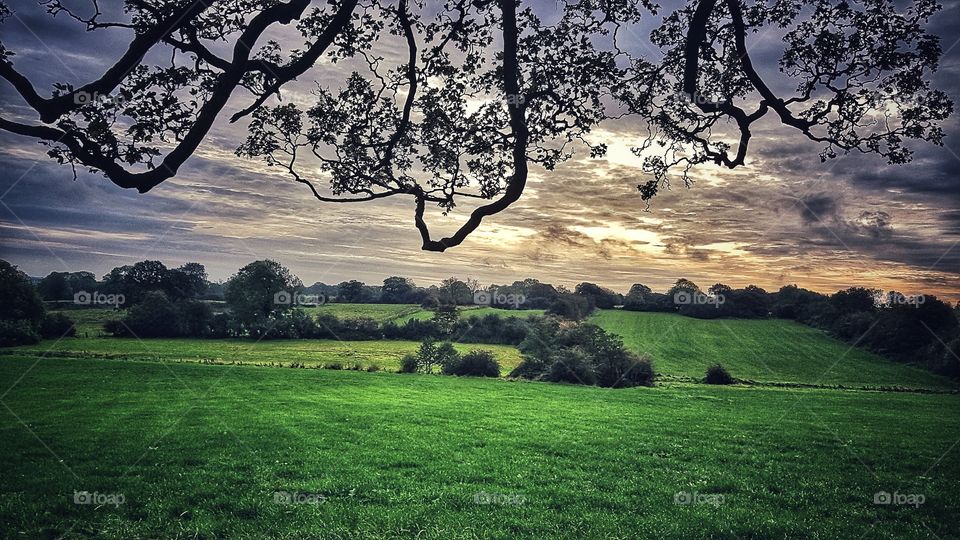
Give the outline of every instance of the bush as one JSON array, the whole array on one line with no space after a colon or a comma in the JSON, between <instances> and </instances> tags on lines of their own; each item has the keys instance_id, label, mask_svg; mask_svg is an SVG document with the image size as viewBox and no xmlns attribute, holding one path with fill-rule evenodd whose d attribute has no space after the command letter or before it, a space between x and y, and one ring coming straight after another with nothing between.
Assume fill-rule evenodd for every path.
<instances>
[{"instance_id":1,"label":"bush","mask_svg":"<svg viewBox=\"0 0 960 540\"><path fill-rule=\"evenodd\" d=\"M602 387L621 388L640 386L653 386L655 376L651 362L648 358L635 355L624 350L621 350L600 358L596 366L597 378L597 384Z\"/></svg>"},{"instance_id":2,"label":"bush","mask_svg":"<svg viewBox=\"0 0 960 540\"><path fill-rule=\"evenodd\" d=\"M5 347L34 344L40 342L40 336L29 321L23 320L0 320L0 347Z\"/></svg>"},{"instance_id":3,"label":"bush","mask_svg":"<svg viewBox=\"0 0 960 540\"><path fill-rule=\"evenodd\" d=\"M418 370L427 373L432 373L434 365L442 368L459 360L459 354L450 342L445 342L438 344L429 338L422 343L416 355Z\"/></svg>"},{"instance_id":4,"label":"bush","mask_svg":"<svg viewBox=\"0 0 960 540\"><path fill-rule=\"evenodd\" d=\"M342 363L338 362L331 362L333 363L328 363L324 365L325 370L326 369L335 370L340 370L344 369Z\"/></svg>"},{"instance_id":5,"label":"bush","mask_svg":"<svg viewBox=\"0 0 960 540\"><path fill-rule=\"evenodd\" d=\"M583 296L572 294L566 294L559 297L546 309L546 313L552 315L571 320L578 321L587 317L593 311L594 306L590 299Z\"/></svg>"},{"instance_id":6,"label":"bush","mask_svg":"<svg viewBox=\"0 0 960 540\"><path fill-rule=\"evenodd\" d=\"M444 365L442 370L444 374L449 375L468 376L491 377L498 377L500 373L500 367L493 354L489 351L477 350L473 350L455 361Z\"/></svg>"},{"instance_id":7,"label":"bush","mask_svg":"<svg viewBox=\"0 0 960 540\"><path fill-rule=\"evenodd\" d=\"M225 338L231 336L231 327L234 322L227 313L219 313L212 316L209 323L207 336L211 338Z\"/></svg>"},{"instance_id":8,"label":"bush","mask_svg":"<svg viewBox=\"0 0 960 540\"><path fill-rule=\"evenodd\" d=\"M141 302L131 307L121 322L112 321L105 326L107 330L118 336L133 336L141 338L170 337L176 337L182 334L179 322L179 314L175 305L161 292L149 292L144 297Z\"/></svg>"},{"instance_id":9,"label":"bush","mask_svg":"<svg viewBox=\"0 0 960 540\"><path fill-rule=\"evenodd\" d=\"M549 369L549 364L531 357L525 357L507 376L511 378L538 379L542 377Z\"/></svg>"},{"instance_id":10,"label":"bush","mask_svg":"<svg viewBox=\"0 0 960 540\"><path fill-rule=\"evenodd\" d=\"M211 325L214 316L212 309L209 304L201 302L186 300L177 304L180 331L182 335L192 337L206 337L211 335Z\"/></svg>"},{"instance_id":11,"label":"bush","mask_svg":"<svg viewBox=\"0 0 960 540\"><path fill-rule=\"evenodd\" d=\"M68 317L61 313L47 313L44 317L40 326L39 335L45 339L58 339L62 337L73 337L76 333L74 322Z\"/></svg>"},{"instance_id":12,"label":"bush","mask_svg":"<svg viewBox=\"0 0 960 540\"><path fill-rule=\"evenodd\" d=\"M419 363L417 356L413 354L405 354L401 359L400 364L399 373L415 373L418 371Z\"/></svg>"},{"instance_id":13,"label":"bush","mask_svg":"<svg viewBox=\"0 0 960 540\"><path fill-rule=\"evenodd\" d=\"M731 376L721 364L715 364L708 367L706 374L705 381L707 384L724 385L732 384L734 382Z\"/></svg>"},{"instance_id":14,"label":"bush","mask_svg":"<svg viewBox=\"0 0 960 540\"><path fill-rule=\"evenodd\" d=\"M578 384L592 385L596 383L596 377L590 356L581 347L573 347L560 350L555 356L549 370L543 379L552 382L562 382Z\"/></svg>"}]
</instances>

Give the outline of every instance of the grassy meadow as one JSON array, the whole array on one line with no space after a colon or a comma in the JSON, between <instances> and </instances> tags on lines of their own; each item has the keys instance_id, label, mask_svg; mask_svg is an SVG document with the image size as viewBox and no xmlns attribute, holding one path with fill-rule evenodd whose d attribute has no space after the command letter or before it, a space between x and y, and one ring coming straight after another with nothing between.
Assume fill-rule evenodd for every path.
<instances>
[{"instance_id":1,"label":"grassy meadow","mask_svg":"<svg viewBox=\"0 0 960 540\"><path fill-rule=\"evenodd\" d=\"M589 320L622 337L628 348L651 357L658 375L688 381L701 378L710 364L721 363L737 379L762 383L832 386L957 389L957 382L915 367L890 361L831 338L821 331L788 320L695 319L674 314L599 310ZM251 340L147 339L100 337L102 324L117 314L110 309L66 310L77 323L79 337L46 342L13 350L73 357L278 365L303 364L312 368L332 363L396 370L403 355L417 350L419 344L413 341ZM393 321L401 323L410 318L429 318L433 313L416 305L363 304L329 304L307 309L311 312L329 312L340 318L368 317L382 322ZM494 352L505 376L521 360L519 352L512 346L463 343L455 346L462 353L475 348ZM463 310L464 316L490 314L525 317L544 313L540 310L504 310L486 307L471 307Z\"/></svg>"},{"instance_id":2,"label":"grassy meadow","mask_svg":"<svg viewBox=\"0 0 960 540\"><path fill-rule=\"evenodd\" d=\"M184 338L162 339L148 339L103 337L99 338L66 338L56 341L45 341L39 344L5 351L0 348L0 354L25 353L53 356L126 360L156 360L161 361L242 364L289 367L293 364L316 367L337 363L345 367L359 364L364 369L372 366L393 371L398 370L400 358L407 353L416 353L421 343L412 341L265 340L228 339L210 340ZM455 347L461 354L473 349L490 350L500 363L505 374L520 362L520 353L514 346L458 343Z\"/></svg>"},{"instance_id":3,"label":"grassy meadow","mask_svg":"<svg viewBox=\"0 0 960 540\"><path fill-rule=\"evenodd\" d=\"M945 388L957 388L957 383L923 369L891 361L831 338L822 331L792 321L776 319L767 320L727 319L701 320L670 313L641 313L616 310L600 310L591 317L591 322L622 337L628 348L651 357L659 374L689 378L703 378L707 365L721 363L735 378L766 382L856 386L887 386Z\"/></svg>"},{"instance_id":4,"label":"grassy meadow","mask_svg":"<svg viewBox=\"0 0 960 540\"><path fill-rule=\"evenodd\" d=\"M4 460L0 513L6 537L221 538L954 538L960 535L958 488L960 454L948 451L960 435L958 396L832 390L725 387L683 384L623 390L433 376L229 366L7 356L0 365L6 413L0 417L0 454ZM877 492L924 496L922 505L874 505ZM86 492L114 501L99 506L74 503L75 492Z\"/></svg>"},{"instance_id":5,"label":"grassy meadow","mask_svg":"<svg viewBox=\"0 0 960 540\"><path fill-rule=\"evenodd\" d=\"M960 401L956 382L849 347L816 330L786 321L698 320L667 314L600 311L591 320L622 337L630 349L650 355L661 378L656 387L615 390L559 384L390 373L404 353L417 350L413 341L281 341L95 338L110 310L70 310L83 336L0 351L0 538L315 538L319 539L654 538L865 538L960 539ZM338 317L367 316L381 321L428 316L416 306L333 305L313 309L332 309ZM760 382L721 388L697 383L708 363L723 363L735 377ZM491 349L507 373L521 358L511 346L457 344L458 350ZM323 369L275 369L279 366L323 367L332 363L381 367L377 373ZM940 393L877 391L890 386L933 389ZM874 504L878 493L891 493L892 504ZM501 311L475 307L476 314Z\"/></svg>"}]
</instances>

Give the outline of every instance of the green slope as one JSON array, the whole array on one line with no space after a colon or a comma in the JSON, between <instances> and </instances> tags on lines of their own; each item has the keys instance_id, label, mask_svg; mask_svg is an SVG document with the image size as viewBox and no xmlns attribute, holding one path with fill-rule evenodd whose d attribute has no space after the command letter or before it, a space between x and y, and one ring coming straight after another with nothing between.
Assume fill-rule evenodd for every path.
<instances>
[{"instance_id":1,"label":"green slope","mask_svg":"<svg viewBox=\"0 0 960 540\"><path fill-rule=\"evenodd\" d=\"M719 362L736 378L770 382L853 385L956 388L956 382L915 367L893 362L829 337L822 331L787 320L696 319L673 314L632 312L617 310L603 310L594 314L590 321L621 336L629 349L652 356L658 374L702 378L708 365Z\"/></svg>"}]
</instances>

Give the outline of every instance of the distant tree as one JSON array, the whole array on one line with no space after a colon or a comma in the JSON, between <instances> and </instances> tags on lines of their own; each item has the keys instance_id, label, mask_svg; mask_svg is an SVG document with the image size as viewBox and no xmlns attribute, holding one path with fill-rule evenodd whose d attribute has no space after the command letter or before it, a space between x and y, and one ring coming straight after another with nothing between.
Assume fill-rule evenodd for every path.
<instances>
[{"instance_id":1,"label":"distant tree","mask_svg":"<svg viewBox=\"0 0 960 540\"><path fill-rule=\"evenodd\" d=\"M459 320L460 312L457 306L453 304L439 304L433 308L433 315L432 320L443 336L450 336L453 332Z\"/></svg>"},{"instance_id":2,"label":"distant tree","mask_svg":"<svg viewBox=\"0 0 960 540\"><path fill-rule=\"evenodd\" d=\"M473 303L475 290L479 289L479 285L475 280L469 279L465 281L454 277L450 277L442 281L439 288L438 300L443 304L462 305L468 305Z\"/></svg>"},{"instance_id":3,"label":"distant tree","mask_svg":"<svg viewBox=\"0 0 960 540\"><path fill-rule=\"evenodd\" d=\"M624 299L624 309L638 311L647 303L649 297L652 292L651 288L645 285L638 283L632 285Z\"/></svg>"},{"instance_id":4,"label":"distant tree","mask_svg":"<svg viewBox=\"0 0 960 540\"><path fill-rule=\"evenodd\" d=\"M48 301L69 300L73 298L74 292L68 281L68 273L64 272L51 272L38 283L37 288L40 295L43 299Z\"/></svg>"},{"instance_id":5,"label":"distant tree","mask_svg":"<svg viewBox=\"0 0 960 540\"><path fill-rule=\"evenodd\" d=\"M861 287L852 287L837 292L830 297L830 303L837 312L838 315L861 312L871 312L875 311L880 290Z\"/></svg>"},{"instance_id":6,"label":"distant tree","mask_svg":"<svg viewBox=\"0 0 960 540\"><path fill-rule=\"evenodd\" d=\"M364 300L363 295L365 283L355 280L341 282L338 286L337 301L344 303L360 303Z\"/></svg>"},{"instance_id":7,"label":"distant tree","mask_svg":"<svg viewBox=\"0 0 960 540\"><path fill-rule=\"evenodd\" d=\"M680 278L675 283L668 291L666 294L672 298L674 297L679 293L689 293L687 294L702 293L700 287L690 280L684 278Z\"/></svg>"},{"instance_id":8,"label":"distant tree","mask_svg":"<svg viewBox=\"0 0 960 540\"><path fill-rule=\"evenodd\" d=\"M771 309L771 299L769 294L763 289L754 285L749 285L743 289L731 290L722 293L729 304L727 312L730 316L746 318L758 318L767 317Z\"/></svg>"},{"instance_id":9,"label":"distant tree","mask_svg":"<svg viewBox=\"0 0 960 540\"><path fill-rule=\"evenodd\" d=\"M450 342L442 342L438 343L430 338L422 342L417 354L419 370L426 373L433 373L434 366L444 366L454 364L459 358L459 354Z\"/></svg>"},{"instance_id":10,"label":"distant tree","mask_svg":"<svg viewBox=\"0 0 960 540\"><path fill-rule=\"evenodd\" d=\"M413 282L409 279L397 276L385 278L381 290L380 302L395 304L411 302L415 286Z\"/></svg>"},{"instance_id":11,"label":"distant tree","mask_svg":"<svg viewBox=\"0 0 960 540\"><path fill-rule=\"evenodd\" d=\"M207 273L204 266L199 263L192 262L185 264L179 268L168 270L164 276L163 281L163 288L168 295L173 298L197 298L203 295L206 291L208 286Z\"/></svg>"},{"instance_id":12,"label":"distant tree","mask_svg":"<svg viewBox=\"0 0 960 540\"><path fill-rule=\"evenodd\" d=\"M733 290L730 286L721 283L717 283L708 288L708 292L710 295L717 296L719 295L730 296Z\"/></svg>"},{"instance_id":13,"label":"distant tree","mask_svg":"<svg viewBox=\"0 0 960 540\"><path fill-rule=\"evenodd\" d=\"M547 314L553 315L574 321L578 321L587 317L594 309L594 305L590 297L571 293L561 293L545 310Z\"/></svg>"},{"instance_id":14,"label":"distant tree","mask_svg":"<svg viewBox=\"0 0 960 540\"><path fill-rule=\"evenodd\" d=\"M602 287L593 283L583 282L575 286L575 294L586 298L596 307L602 309L610 309L617 305L622 304L623 300L621 296L612 290Z\"/></svg>"},{"instance_id":15,"label":"distant tree","mask_svg":"<svg viewBox=\"0 0 960 540\"><path fill-rule=\"evenodd\" d=\"M15 266L4 260L0 260L0 320L17 321L24 321L34 329L38 328L45 314L45 309L43 303L28 276Z\"/></svg>"},{"instance_id":16,"label":"distant tree","mask_svg":"<svg viewBox=\"0 0 960 540\"><path fill-rule=\"evenodd\" d=\"M148 292L155 291L163 291L164 279L168 271L166 267L162 262L154 260L148 260L135 263L126 275L127 293L127 302L131 304L138 303Z\"/></svg>"},{"instance_id":17,"label":"distant tree","mask_svg":"<svg viewBox=\"0 0 960 540\"><path fill-rule=\"evenodd\" d=\"M282 295L296 295L302 288L302 282L280 263L270 260L261 260L250 263L242 268L227 282L225 296L227 304L241 322L245 324L267 317L271 314L280 313L289 310L292 304L278 301L287 299Z\"/></svg>"},{"instance_id":18,"label":"distant tree","mask_svg":"<svg viewBox=\"0 0 960 540\"><path fill-rule=\"evenodd\" d=\"M113 268L111 271L104 275L102 280L103 290L104 294L123 294L127 303L128 306L134 295L130 292L130 281L128 277L132 269L132 265L124 265L122 266Z\"/></svg>"}]
</instances>

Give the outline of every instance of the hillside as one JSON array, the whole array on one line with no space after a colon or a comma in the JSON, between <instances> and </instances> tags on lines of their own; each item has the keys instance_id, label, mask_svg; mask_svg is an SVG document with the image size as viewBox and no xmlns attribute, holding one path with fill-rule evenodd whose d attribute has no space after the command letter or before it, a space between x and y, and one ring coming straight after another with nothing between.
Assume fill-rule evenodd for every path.
<instances>
[{"instance_id":1,"label":"hillside","mask_svg":"<svg viewBox=\"0 0 960 540\"><path fill-rule=\"evenodd\" d=\"M609 331L620 335L629 348L653 358L657 372L668 376L702 378L708 365L720 362L736 378L768 382L861 386L956 387L956 382L915 367L894 362L832 338L822 331L787 320L696 319L668 313L646 313L604 309L594 314L590 320Z\"/></svg>"}]
</instances>

